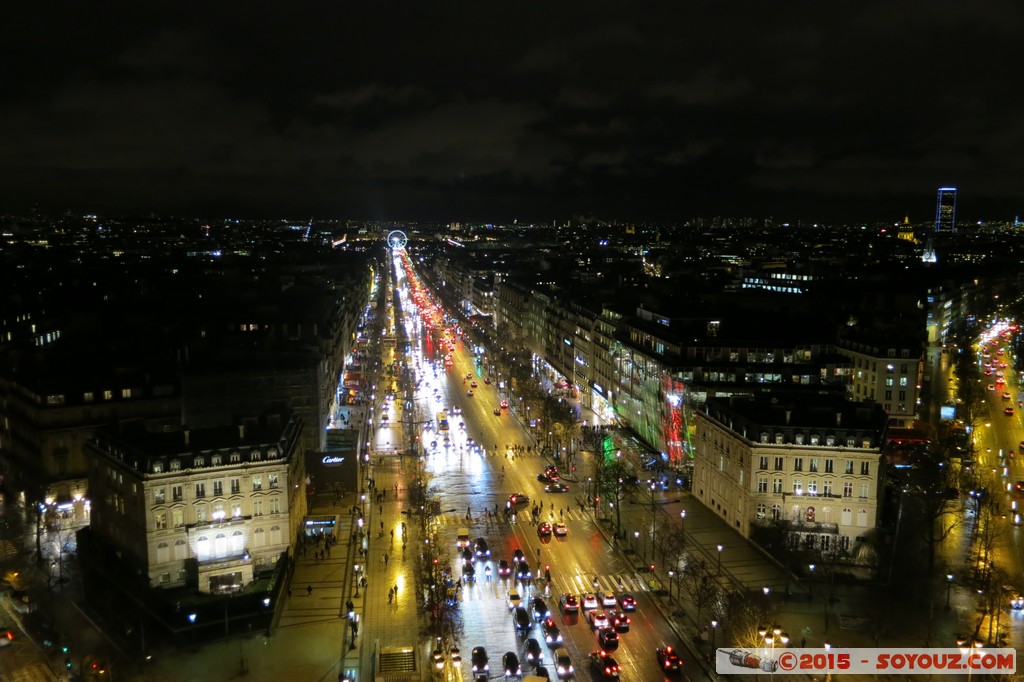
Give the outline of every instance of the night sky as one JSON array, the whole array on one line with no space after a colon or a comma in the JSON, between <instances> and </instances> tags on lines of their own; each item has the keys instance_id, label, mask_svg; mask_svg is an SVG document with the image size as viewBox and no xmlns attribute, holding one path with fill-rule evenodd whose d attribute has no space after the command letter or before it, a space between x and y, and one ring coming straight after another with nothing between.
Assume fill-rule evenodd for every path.
<instances>
[{"instance_id":1,"label":"night sky","mask_svg":"<svg viewBox=\"0 0 1024 682\"><path fill-rule=\"evenodd\" d=\"M633 220L671 220L694 216L761 216L822 221L928 220L934 213L936 187L958 185L960 218L1006 219L1020 212L1024 173L1024 5L1018 2L747 2L583 3L421 2L209 3L9 3L0 11L2 70L0 124L0 211L39 206L94 212L496 221L565 219L578 214Z\"/></svg>"}]
</instances>

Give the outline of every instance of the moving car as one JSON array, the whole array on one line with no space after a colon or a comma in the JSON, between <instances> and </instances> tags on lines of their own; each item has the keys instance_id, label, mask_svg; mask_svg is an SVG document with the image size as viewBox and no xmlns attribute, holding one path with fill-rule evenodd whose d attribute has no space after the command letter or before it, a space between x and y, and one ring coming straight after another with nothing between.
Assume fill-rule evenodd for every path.
<instances>
[{"instance_id":1,"label":"moving car","mask_svg":"<svg viewBox=\"0 0 1024 682\"><path fill-rule=\"evenodd\" d=\"M529 663L533 663L535 666L543 662L544 656L543 651L537 639L533 638L526 639L524 654L525 660Z\"/></svg>"},{"instance_id":2,"label":"moving car","mask_svg":"<svg viewBox=\"0 0 1024 682\"><path fill-rule=\"evenodd\" d=\"M563 647L556 649L554 655L556 675L561 679L566 679L573 676L574 670L568 650Z\"/></svg>"},{"instance_id":3,"label":"moving car","mask_svg":"<svg viewBox=\"0 0 1024 682\"><path fill-rule=\"evenodd\" d=\"M501 414L501 409L499 408L494 408L493 412L496 416L500 416Z\"/></svg>"},{"instance_id":4,"label":"moving car","mask_svg":"<svg viewBox=\"0 0 1024 682\"><path fill-rule=\"evenodd\" d=\"M620 632L628 632L631 624L631 618L622 611L617 609L609 612L608 614L611 626Z\"/></svg>"},{"instance_id":5,"label":"moving car","mask_svg":"<svg viewBox=\"0 0 1024 682\"><path fill-rule=\"evenodd\" d=\"M522 671L517 654L511 651L507 651L503 656L503 665L505 677L517 677L522 675Z\"/></svg>"},{"instance_id":6,"label":"moving car","mask_svg":"<svg viewBox=\"0 0 1024 682\"><path fill-rule=\"evenodd\" d=\"M611 651L617 649L619 641L619 637L614 628L608 627L598 631L597 638L598 643L604 650Z\"/></svg>"},{"instance_id":7,"label":"moving car","mask_svg":"<svg viewBox=\"0 0 1024 682\"><path fill-rule=\"evenodd\" d=\"M505 559L500 559L497 565L497 572L500 577L506 577L511 575L512 570L508 563Z\"/></svg>"},{"instance_id":8,"label":"moving car","mask_svg":"<svg viewBox=\"0 0 1024 682\"><path fill-rule=\"evenodd\" d=\"M533 622L525 608L521 606L516 606L513 613L516 629L520 631L528 631L532 626Z\"/></svg>"},{"instance_id":9,"label":"moving car","mask_svg":"<svg viewBox=\"0 0 1024 682\"><path fill-rule=\"evenodd\" d=\"M598 593L598 598L602 606L607 607L615 607L617 604L616 596L612 593L602 591Z\"/></svg>"},{"instance_id":10,"label":"moving car","mask_svg":"<svg viewBox=\"0 0 1024 682\"><path fill-rule=\"evenodd\" d=\"M513 506L523 506L528 504L530 500L529 496L525 494L521 493L513 493L508 497L509 503Z\"/></svg>"},{"instance_id":11,"label":"moving car","mask_svg":"<svg viewBox=\"0 0 1024 682\"><path fill-rule=\"evenodd\" d=\"M544 633L545 641L550 647L554 647L562 643L563 639L560 630L552 618L548 617L542 625Z\"/></svg>"},{"instance_id":12,"label":"moving car","mask_svg":"<svg viewBox=\"0 0 1024 682\"><path fill-rule=\"evenodd\" d=\"M621 593L618 598L620 608L624 611L629 612L636 612L636 599L631 593Z\"/></svg>"},{"instance_id":13,"label":"moving car","mask_svg":"<svg viewBox=\"0 0 1024 682\"><path fill-rule=\"evenodd\" d=\"M516 570L516 579L523 581L528 581L532 579L532 573L527 562L525 560L517 563Z\"/></svg>"},{"instance_id":14,"label":"moving car","mask_svg":"<svg viewBox=\"0 0 1024 682\"><path fill-rule=\"evenodd\" d=\"M539 597L534 597L532 601L533 616L537 620L544 620L551 617L551 612L543 598Z\"/></svg>"},{"instance_id":15,"label":"moving car","mask_svg":"<svg viewBox=\"0 0 1024 682\"><path fill-rule=\"evenodd\" d=\"M489 666L488 655L486 649L480 645L472 649L471 656L472 673L485 673L489 671Z\"/></svg>"},{"instance_id":16,"label":"moving car","mask_svg":"<svg viewBox=\"0 0 1024 682\"><path fill-rule=\"evenodd\" d=\"M513 562L518 563L524 560L524 554L520 548L515 548L513 555Z\"/></svg>"},{"instance_id":17,"label":"moving car","mask_svg":"<svg viewBox=\"0 0 1024 682\"><path fill-rule=\"evenodd\" d=\"M0 648L9 646L13 642L15 635L13 631L7 628L0 626Z\"/></svg>"},{"instance_id":18,"label":"moving car","mask_svg":"<svg viewBox=\"0 0 1024 682\"><path fill-rule=\"evenodd\" d=\"M540 538L546 537L550 537L552 535L553 529L552 525L547 522L543 522L538 525L537 533Z\"/></svg>"},{"instance_id":19,"label":"moving car","mask_svg":"<svg viewBox=\"0 0 1024 682\"><path fill-rule=\"evenodd\" d=\"M590 624L593 629L600 629L607 628L609 624L609 620L607 615L604 611L598 610L596 611L591 611L588 616Z\"/></svg>"},{"instance_id":20,"label":"moving car","mask_svg":"<svg viewBox=\"0 0 1024 682\"><path fill-rule=\"evenodd\" d=\"M564 593L561 595L560 602L562 611L566 613L578 613L579 609L579 602L574 594Z\"/></svg>"},{"instance_id":21,"label":"moving car","mask_svg":"<svg viewBox=\"0 0 1024 682\"><path fill-rule=\"evenodd\" d=\"M569 486L565 484L558 482L546 484L545 487L545 492L552 493L563 493L569 491Z\"/></svg>"},{"instance_id":22,"label":"moving car","mask_svg":"<svg viewBox=\"0 0 1024 682\"><path fill-rule=\"evenodd\" d=\"M521 606L521 597L517 589L509 589L507 596L507 605L509 609L514 609L517 607Z\"/></svg>"},{"instance_id":23,"label":"moving car","mask_svg":"<svg viewBox=\"0 0 1024 682\"><path fill-rule=\"evenodd\" d=\"M488 547L486 539L482 538L476 538L475 545L475 554L477 558L483 558L490 557L491 553Z\"/></svg>"},{"instance_id":24,"label":"moving car","mask_svg":"<svg viewBox=\"0 0 1024 682\"><path fill-rule=\"evenodd\" d=\"M663 671L670 672L680 672L682 669L682 661L671 646L666 646L656 648L656 655L659 666Z\"/></svg>"},{"instance_id":25,"label":"moving car","mask_svg":"<svg viewBox=\"0 0 1024 682\"><path fill-rule=\"evenodd\" d=\"M567 534L567 525L561 522L559 522L554 525L554 535L560 537L565 537Z\"/></svg>"},{"instance_id":26,"label":"moving car","mask_svg":"<svg viewBox=\"0 0 1024 682\"><path fill-rule=\"evenodd\" d=\"M470 384L471 388L475 389L476 388L478 387L478 383L476 381L472 381Z\"/></svg>"},{"instance_id":27,"label":"moving car","mask_svg":"<svg viewBox=\"0 0 1024 682\"><path fill-rule=\"evenodd\" d=\"M589 657L590 667L595 680L618 680L621 667L617 664L616 660L609 655L607 651L602 650L600 651L592 652Z\"/></svg>"},{"instance_id":28,"label":"moving car","mask_svg":"<svg viewBox=\"0 0 1024 682\"><path fill-rule=\"evenodd\" d=\"M500 404L502 409L506 409L508 408L508 404L507 400L502 400Z\"/></svg>"},{"instance_id":29,"label":"moving car","mask_svg":"<svg viewBox=\"0 0 1024 682\"><path fill-rule=\"evenodd\" d=\"M585 593L581 596L582 608L585 610L590 609L594 609L598 608L599 604L596 596L592 593Z\"/></svg>"}]
</instances>

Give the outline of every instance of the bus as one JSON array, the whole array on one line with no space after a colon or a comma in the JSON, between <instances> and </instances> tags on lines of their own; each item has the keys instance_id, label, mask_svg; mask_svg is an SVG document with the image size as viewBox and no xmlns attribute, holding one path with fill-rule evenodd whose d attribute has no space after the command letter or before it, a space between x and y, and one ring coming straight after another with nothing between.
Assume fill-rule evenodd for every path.
<instances>
[{"instance_id":1,"label":"bus","mask_svg":"<svg viewBox=\"0 0 1024 682\"><path fill-rule=\"evenodd\" d=\"M444 411L437 413L437 429L439 433L447 433L449 430L449 426L447 416Z\"/></svg>"}]
</instances>

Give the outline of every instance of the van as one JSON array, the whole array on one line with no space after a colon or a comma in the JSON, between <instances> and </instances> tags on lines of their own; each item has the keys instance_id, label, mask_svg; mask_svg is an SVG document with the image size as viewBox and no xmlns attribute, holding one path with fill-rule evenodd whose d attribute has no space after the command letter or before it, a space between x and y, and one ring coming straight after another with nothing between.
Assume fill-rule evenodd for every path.
<instances>
[{"instance_id":1,"label":"van","mask_svg":"<svg viewBox=\"0 0 1024 682\"><path fill-rule=\"evenodd\" d=\"M469 536L469 528L459 528L457 531L457 535L456 548L462 549L469 546L470 541Z\"/></svg>"}]
</instances>

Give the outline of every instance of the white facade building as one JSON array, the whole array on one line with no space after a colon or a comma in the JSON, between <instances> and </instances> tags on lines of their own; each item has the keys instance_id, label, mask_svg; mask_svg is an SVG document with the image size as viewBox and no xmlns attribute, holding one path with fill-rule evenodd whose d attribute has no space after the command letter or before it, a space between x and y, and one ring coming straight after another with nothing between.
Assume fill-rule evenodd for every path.
<instances>
[{"instance_id":1,"label":"white facade building","mask_svg":"<svg viewBox=\"0 0 1024 682\"><path fill-rule=\"evenodd\" d=\"M90 471L90 487L95 499L91 526L98 538L136 565L154 587L195 586L201 593L231 592L251 583L261 571L272 569L296 537L305 514L304 464L300 450L301 420L276 413L244 425L157 433L140 428L119 433L101 430L90 444L96 460Z\"/></svg>"},{"instance_id":2,"label":"white facade building","mask_svg":"<svg viewBox=\"0 0 1024 682\"><path fill-rule=\"evenodd\" d=\"M822 396L782 397L761 396L757 398L709 399L704 409L698 413L693 495L748 538L756 525L785 528L789 545L832 555L849 550L876 525L882 477L880 467L886 415L876 403L852 403Z\"/></svg>"}]
</instances>

